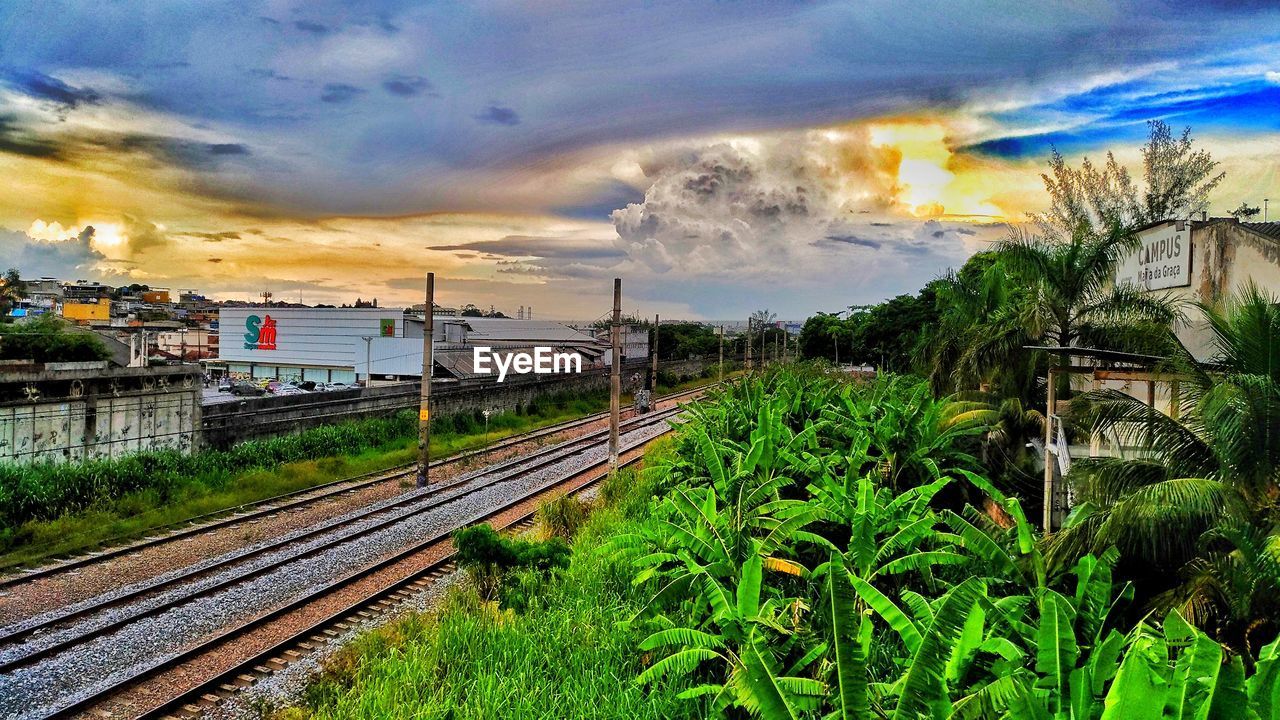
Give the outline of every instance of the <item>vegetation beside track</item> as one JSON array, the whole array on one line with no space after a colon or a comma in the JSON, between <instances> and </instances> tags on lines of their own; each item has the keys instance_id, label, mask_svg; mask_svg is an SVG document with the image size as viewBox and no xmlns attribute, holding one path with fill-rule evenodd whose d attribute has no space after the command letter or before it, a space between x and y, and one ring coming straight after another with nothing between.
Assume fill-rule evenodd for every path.
<instances>
[{"instance_id":1,"label":"vegetation beside track","mask_svg":"<svg viewBox=\"0 0 1280 720\"><path fill-rule=\"evenodd\" d=\"M618 532L636 528L641 521L628 513L647 508L650 488L634 470L626 469L600 492L609 504L595 509L573 537L571 567L558 573L519 569L502 576L499 602L484 602L471 582L452 588L437 612L412 614L364 635L325 662L323 671L308 687L303 704L274 712L275 720L310 718L502 718L534 720L544 718L633 718L638 720L695 717L694 707L676 698L674 693L653 693L633 682L644 661L635 651L638 632L618 622L639 611L643 597L630 580L630 564L595 552L597 547Z\"/></svg>"},{"instance_id":2,"label":"vegetation beside track","mask_svg":"<svg viewBox=\"0 0 1280 720\"><path fill-rule=\"evenodd\" d=\"M606 507L594 512L574 541L570 567L563 572L512 572L501 578L496 603L484 603L471 585L455 591L434 615L415 615L365 637L331 659L301 705L279 713L285 718L428 717L542 717L983 718L1278 717L1280 641L1265 619L1242 644L1216 627L1195 625L1185 607L1137 592L1116 548L1070 556L1056 555L1014 499L984 478L978 458L993 429L971 403L934 398L923 380L893 377L860 384L815 367L774 370L697 404L665 449L646 458L646 470L602 489Z\"/></svg>"},{"instance_id":3,"label":"vegetation beside track","mask_svg":"<svg viewBox=\"0 0 1280 720\"><path fill-rule=\"evenodd\" d=\"M136 453L122 458L78 463L0 464L0 570L130 538L190 518L339 480L404 465L416 459L417 414L406 411L392 417L352 421L311 429L296 434L243 443L227 451L208 450L189 455L169 451ZM432 454L437 458L487 446L502 439L592 414L607 408L607 393L557 395L535 401L517 413L499 413L486 420L478 412L442 417L433 421ZM683 391L707 383L703 377L660 377L659 394ZM714 378L714 368L704 375Z\"/></svg>"}]
</instances>

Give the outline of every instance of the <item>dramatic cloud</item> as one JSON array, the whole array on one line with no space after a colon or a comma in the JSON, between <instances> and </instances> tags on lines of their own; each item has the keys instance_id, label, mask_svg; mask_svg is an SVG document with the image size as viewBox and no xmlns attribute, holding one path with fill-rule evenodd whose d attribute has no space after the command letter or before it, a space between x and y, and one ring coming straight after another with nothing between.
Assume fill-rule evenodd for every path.
<instances>
[{"instance_id":1,"label":"dramatic cloud","mask_svg":"<svg viewBox=\"0 0 1280 720\"><path fill-rule=\"evenodd\" d=\"M678 267L681 272L711 274L789 265L794 257L810 254L813 243L832 237L849 237L860 216L893 211L898 203L897 167L901 159L894 149L873 146L866 130L836 134L819 132L795 133L765 140L749 139L725 142L691 151L678 151L650 160L644 174L651 181L643 201L615 211L612 216L621 244L629 256L659 273Z\"/></svg>"},{"instance_id":2,"label":"dramatic cloud","mask_svg":"<svg viewBox=\"0 0 1280 720\"><path fill-rule=\"evenodd\" d=\"M0 77L1 226L22 230L39 217L77 229L96 228L87 247L135 278L250 294L273 282L331 300L349 299L350 288L437 267L476 301L545 305L607 298L609 278L625 276L629 300L713 317L757 305L760 287L776 288L796 314L912 290L1045 202L1037 175L1052 144L1074 158L1116 148L1132 167L1147 118L1188 124L1229 173L1211 212L1280 195L1276 171L1280 7L1263 3L1139 3L1035 4L999 12L972 0L921 5L906 13L894 2L527 4L408 3L397 0L272 0L253 13L228 2L160 3L142 13L111 3L69 0L5 14L6 43ZM415 290L384 287L379 296L413 299Z\"/></svg>"},{"instance_id":3,"label":"dramatic cloud","mask_svg":"<svg viewBox=\"0 0 1280 720\"><path fill-rule=\"evenodd\" d=\"M29 97L51 102L66 109L70 109L86 103L97 103L101 98L100 94L92 89L74 87L56 78L34 71L29 70L10 73L5 76L7 82Z\"/></svg>"},{"instance_id":4,"label":"dramatic cloud","mask_svg":"<svg viewBox=\"0 0 1280 720\"><path fill-rule=\"evenodd\" d=\"M92 226L83 228L77 233L64 234L60 226L51 228L41 223L35 228L42 237L38 238L24 232L0 229L0 254L6 267L17 267L24 277L33 278L45 276L63 278L104 278L113 274L105 265L106 257L91 246L95 230Z\"/></svg>"}]
</instances>

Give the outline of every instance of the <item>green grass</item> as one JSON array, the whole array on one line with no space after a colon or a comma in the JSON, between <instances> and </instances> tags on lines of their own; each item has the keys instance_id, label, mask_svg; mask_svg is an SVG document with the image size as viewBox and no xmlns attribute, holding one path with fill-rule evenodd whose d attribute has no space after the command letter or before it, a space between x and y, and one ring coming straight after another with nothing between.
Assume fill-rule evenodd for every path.
<instances>
[{"instance_id":1,"label":"green grass","mask_svg":"<svg viewBox=\"0 0 1280 720\"><path fill-rule=\"evenodd\" d=\"M594 511L574 540L570 569L551 575L522 570L504 579L504 598L518 597L518 609L498 609L497 604L481 602L469 586L455 587L435 614L413 614L362 636L327 661L320 676L310 683L303 704L274 714L277 719L323 718L508 719L513 720L625 718L631 720L696 717L699 704L677 699L673 687L644 688L635 682L643 658L635 650L639 637L621 621L637 612L641 599L630 581L632 566L599 553L598 548L614 533L627 531L633 521L613 508ZM637 495L648 491L633 475L625 472L612 491L616 497L628 486Z\"/></svg>"},{"instance_id":2,"label":"green grass","mask_svg":"<svg viewBox=\"0 0 1280 720\"><path fill-rule=\"evenodd\" d=\"M228 473L215 468L203 473L171 472L172 478L155 479L159 487L146 487L103 497L84 503L86 507L0 526L0 570L33 563L80 550L115 544L145 535L148 531L205 514L334 481L411 463L416 459L416 436L405 435L385 438L373 446L356 452L318 457ZM559 396L540 400L518 412L491 416L486 433L483 418L471 413L433 421L432 456L438 458L489 445L508 437L591 414L607 407L607 395L597 394L586 396ZM210 452L213 461L206 464L217 466L224 453ZM700 379L687 380L688 388L707 382ZM120 465L127 461L109 461L108 465Z\"/></svg>"}]
</instances>

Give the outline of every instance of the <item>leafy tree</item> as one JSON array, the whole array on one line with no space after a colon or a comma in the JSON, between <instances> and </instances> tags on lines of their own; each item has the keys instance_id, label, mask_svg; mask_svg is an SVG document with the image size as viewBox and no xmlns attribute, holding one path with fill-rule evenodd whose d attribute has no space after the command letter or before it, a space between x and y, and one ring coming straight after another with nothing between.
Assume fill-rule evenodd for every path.
<instances>
[{"instance_id":1,"label":"leafy tree","mask_svg":"<svg viewBox=\"0 0 1280 720\"><path fill-rule=\"evenodd\" d=\"M1148 121L1148 142L1142 149L1144 186L1140 188L1110 152L1101 169L1085 158L1078 169L1070 167L1056 149L1050 158L1050 172L1041 176L1051 199L1049 211L1031 216L1044 238L1066 244L1081 235L1096 238L1111 236L1151 222L1169 219L1186 219L1207 207L1208 196L1225 177L1225 173L1214 174L1217 164L1207 150L1195 150L1189 127L1176 140L1169 125L1159 120Z\"/></svg>"},{"instance_id":2,"label":"leafy tree","mask_svg":"<svg viewBox=\"0 0 1280 720\"><path fill-rule=\"evenodd\" d=\"M664 323L658 329L658 349L660 360L674 360L717 355L719 347L719 340L716 329L700 323Z\"/></svg>"},{"instance_id":3,"label":"leafy tree","mask_svg":"<svg viewBox=\"0 0 1280 720\"><path fill-rule=\"evenodd\" d=\"M0 322L6 321L10 312L25 295L26 291L25 283L21 279L19 272L16 268L10 268L0 279Z\"/></svg>"},{"instance_id":4,"label":"leafy tree","mask_svg":"<svg viewBox=\"0 0 1280 720\"><path fill-rule=\"evenodd\" d=\"M460 311L460 316L465 317L484 317L484 312L474 304L468 303L463 305Z\"/></svg>"},{"instance_id":5,"label":"leafy tree","mask_svg":"<svg viewBox=\"0 0 1280 720\"><path fill-rule=\"evenodd\" d=\"M840 313L828 313L820 312L807 319L802 327L798 342L802 357L810 359L824 359L835 361L840 355L840 348L844 348L846 361L851 348L852 330L851 324L839 317Z\"/></svg>"},{"instance_id":6,"label":"leafy tree","mask_svg":"<svg viewBox=\"0 0 1280 720\"><path fill-rule=\"evenodd\" d=\"M1260 214L1262 208L1255 206L1249 206L1246 202L1242 202L1240 206L1235 209L1231 213L1238 221L1248 221Z\"/></svg>"},{"instance_id":7,"label":"leafy tree","mask_svg":"<svg viewBox=\"0 0 1280 720\"><path fill-rule=\"evenodd\" d=\"M41 363L95 361L108 359L110 355L103 342L94 333L69 330L61 320L49 315L43 315L27 322L0 327L0 359L26 359Z\"/></svg>"}]
</instances>

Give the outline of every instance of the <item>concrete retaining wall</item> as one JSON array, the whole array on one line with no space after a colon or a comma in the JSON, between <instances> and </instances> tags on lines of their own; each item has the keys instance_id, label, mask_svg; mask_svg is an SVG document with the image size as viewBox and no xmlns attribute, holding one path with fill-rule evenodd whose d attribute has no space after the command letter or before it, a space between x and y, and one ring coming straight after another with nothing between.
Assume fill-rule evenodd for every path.
<instances>
[{"instance_id":1,"label":"concrete retaining wall","mask_svg":"<svg viewBox=\"0 0 1280 720\"><path fill-rule=\"evenodd\" d=\"M188 453L197 445L201 411L201 394L198 368L180 366L149 368L106 368L104 363L63 363L44 366L6 364L0 371L0 461L26 462L79 460L102 457L115 457L143 450L173 449Z\"/></svg>"}]
</instances>

